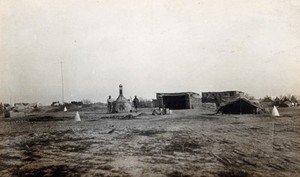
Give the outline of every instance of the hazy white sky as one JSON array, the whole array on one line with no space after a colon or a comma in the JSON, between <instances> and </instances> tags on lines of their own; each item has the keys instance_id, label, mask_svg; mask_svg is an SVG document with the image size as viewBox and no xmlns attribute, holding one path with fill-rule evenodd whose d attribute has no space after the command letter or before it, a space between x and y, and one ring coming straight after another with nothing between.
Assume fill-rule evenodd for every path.
<instances>
[{"instance_id":1,"label":"hazy white sky","mask_svg":"<svg viewBox=\"0 0 300 177\"><path fill-rule=\"evenodd\" d=\"M108 95L118 97L118 86L121 82L124 86L124 95L128 98L135 95L146 98L155 98L155 92L195 91L199 93L206 91L241 90L257 97L261 97L267 95L300 94L300 2L296 0L157 0L140 1L134 0L105 1L101 0L1 0L0 5L0 102L7 102L15 97L17 102L34 102L49 103L56 100L61 100L61 82L59 61L64 61L65 101L80 100L84 98L104 102Z\"/></svg>"}]
</instances>

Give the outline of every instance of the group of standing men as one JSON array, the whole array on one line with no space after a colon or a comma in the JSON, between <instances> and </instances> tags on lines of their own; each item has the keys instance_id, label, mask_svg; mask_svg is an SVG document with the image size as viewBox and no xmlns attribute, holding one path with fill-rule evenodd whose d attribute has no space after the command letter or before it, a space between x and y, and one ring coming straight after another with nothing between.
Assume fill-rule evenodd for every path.
<instances>
[{"instance_id":1,"label":"group of standing men","mask_svg":"<svg viewBox=\"0 0 300 177\"><path fill-rule=\"evenodd\" d=\"M113 100L110 95L109 98L107 100L107 110L108 108L107 113L112 113L113 111ZM136 112L137 112L137 108L138 108L139 101L136 95L133 100L133 104Z\"/></svg>"}]
</instances>

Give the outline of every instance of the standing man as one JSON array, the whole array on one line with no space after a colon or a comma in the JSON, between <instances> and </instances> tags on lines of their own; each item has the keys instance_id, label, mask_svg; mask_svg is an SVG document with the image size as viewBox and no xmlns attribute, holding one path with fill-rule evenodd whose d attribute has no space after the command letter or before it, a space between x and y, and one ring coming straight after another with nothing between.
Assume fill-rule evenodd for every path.
<instances>
[{"instance_id":1,"label":"standing man","mask_svg":"<svg viewBox=\"0 0 300 177\"><path fill-rule=\"evenodd\" d=\"M136 95L133 101L134 106L137 113L137 109L138 107L139 101L137 97Z\"/></svg>"},{"instance_id":2,"label":"standing man","mask_svg":"<svg viewBox=\"0 0 300 177\"><path fill-rule=\"evenodd\" d=\"M109 96L109 98L107 100L107 109L108 107L107 113L112 113L112 107L113 99L112 101L111 96Z\"/></svg>"}]
</instances>

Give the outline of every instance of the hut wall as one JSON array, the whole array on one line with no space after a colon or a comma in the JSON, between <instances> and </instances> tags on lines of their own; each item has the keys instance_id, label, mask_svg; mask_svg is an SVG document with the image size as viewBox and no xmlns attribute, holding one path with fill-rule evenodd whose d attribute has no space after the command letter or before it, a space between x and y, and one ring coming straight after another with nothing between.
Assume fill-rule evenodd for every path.
<instances>
[{"instance_id":1,"label":"hut wall","mask_svg":"<svg viewBox=\"0 0 300 177\"><path fill-rule=\"evenodd\" d=\"M193 97L192 94L189 98L190 102L190 108L188 109L196 109L201 107L201 99L199 98Z\"/></svg>"},{"instance_id":2,"label":"hut wall","mask_svg":"<svg viewBox=\"0 0 300 177\"><path fill-rule=\"evenodd\" d=\"M156 100L157 106L161 108L162 106L163 108L163 103L162 96L161 95L157 93L156 97L157 99Z\"/></svg>"},{"instance_id":3,"label":"hut wall","mask_svg":"<svg viewBox=\"0 0 300 177\"><path fill-rule=\"evenodd\" d=\"M24 117L25 115L25 113L23 112L18 112L10 111L9 113L9 117L13 118Z\"/></svg>"},{"instance_id":4,"label":"hut wall","mask_svg":"<svg viewBox=\"0 0 300 177\"><path fill-rule=\"evenodd\" d=\"M205 103L216 103L216 98L225 99L232 99L236 98L240 96L244 96L244 93L239 91L225 91L223 92L202 92L202 102Z\"/></svg>"},{"instance_id":5,"label":"hut wall","mask_svg":"<svg viewBox=\"0 0 300 177\"><path fill-rule=\"evenodd\" d=\"M185 97L185 109L191 109L191 102L190 95L186 94Z\"/></svg>"}]
</instances>

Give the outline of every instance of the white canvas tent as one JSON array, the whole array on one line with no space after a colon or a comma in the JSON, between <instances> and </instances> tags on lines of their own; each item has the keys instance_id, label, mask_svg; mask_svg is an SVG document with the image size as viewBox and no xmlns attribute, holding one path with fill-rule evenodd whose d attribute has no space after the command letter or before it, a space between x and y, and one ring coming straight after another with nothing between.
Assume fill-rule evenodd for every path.
<instances>
[{"instance_id":1,"label":"white canvas tent","mask_svg":"<svg viewBox=\"0 0 300 177\"><path fill-rule=\"evenodd\" d=\"M280 116L280 115L275 105L272 110L272 115L273 117L277 117Z\"/></svg>"},{"instance_id":2,"label":"white canvas tent","mask_svg":"<svg viewBox=\"0 0 300 177\"><path fill-rule=\"evenodd\" d=\"M76 112L75 119L75 121L81 121L80 116L78 112Z\"/></svg>"}]
</instances>

